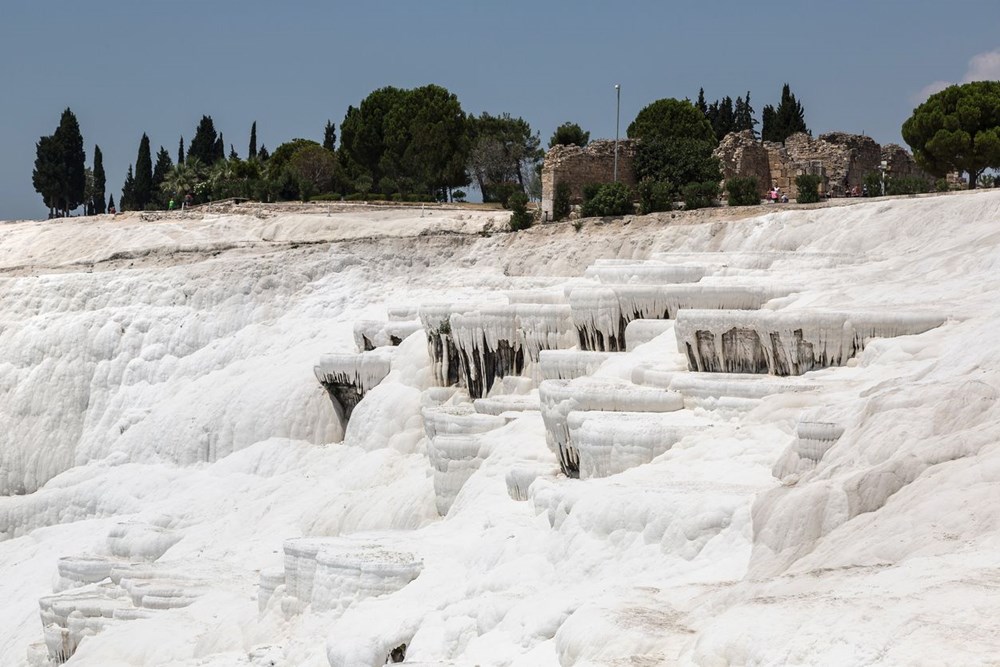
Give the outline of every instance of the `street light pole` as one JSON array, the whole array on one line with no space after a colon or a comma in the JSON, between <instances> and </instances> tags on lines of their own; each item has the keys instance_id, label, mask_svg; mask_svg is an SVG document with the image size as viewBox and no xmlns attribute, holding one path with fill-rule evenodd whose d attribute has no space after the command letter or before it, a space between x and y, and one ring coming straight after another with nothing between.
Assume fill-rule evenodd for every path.
<instances>
[{"instance_id":1,"label":"street light pole","mask_svg":"<svg viewBox=\"0 0 1000 667\"><path fill-rule=\"evenodd\" d=\"M614 182L617 183L618 169L618 150L619 138L620 116L620 84L615 84L616 96L616 132L614 152Z\"/></svg>"}]
</instances>

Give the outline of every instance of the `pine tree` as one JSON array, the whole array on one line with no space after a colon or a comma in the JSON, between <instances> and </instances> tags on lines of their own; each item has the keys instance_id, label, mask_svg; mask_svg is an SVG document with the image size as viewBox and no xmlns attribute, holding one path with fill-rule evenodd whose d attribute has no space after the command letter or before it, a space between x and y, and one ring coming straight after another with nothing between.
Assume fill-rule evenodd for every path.
<instances>
[{"instance_id":1,"label":"pine tree","mask_svg":"<svg viewBox=\"0 0 1000 667\"><path fill-rule=\"evenodd\" d=\"M105 213L105 202L104 198L106 187L106 176L103 164L103 156L99 146L95 145L93 162L94 192L94 198L95 214L101 214Z\"/></svg>"},{"instance_id":2,"label":"pine tree","mask_svg":"<svg viewBox=\"0 0 1000 667\"><path fill-rule=\"evenodd\" d=\"M256 120L254 121L251 128L250 139L248 154L248 159L252 159L256 158L258 154L257 149Z\"/></svg>"},{"instance_id":3,"label":"pine tree","mask_svg":"<svg viewBox=\"0 0 1000 667\"><path fill-rule=\"evenodd\" d=\"M185 162L185 158L184 141L183 136L181 136L179 142L177 161L177 164L182 164Z\"/></svg>"},{"instance_id":4,"label":"pine tree","mask_svg":"<svg viewBox=\"0 0 1000 667\"><path fill-rule=\"evenodd\" d=\"M336 134L334 125L328 120L324 129L324 138L322 146L331 152L335 151Z\"/></svg>"},{"instance_id":5,"label":"pine tree","mask_svg":"<svg viewBox=\"0 0 1000 667\"><path fill-rule=\"evenodd\" d=\"M270 155L265 145L262 145L258 153L259 160L262 162L266 162L269 159Z\"/></svg>"},{"instance_id":6,"label":"pine tree","mask_svg":"<svg viewBox=\"0 0 1000 667\"><path fill-rule=\"evenodd\" d=\"M230 143L230 148L229 159L232 160L239 160L238 155L233 145L231 144Z\"/></svg>"},{"instance_id":7,"label":"pine tree","mask_svg":"<svg viewBox=\"0 0 1000 667\"><path fill-rule=\"evenodd\" d=\"M700 88L696 104L695 105L701 113L707 117L708 111L708 106L705 99L704 92L703 88Z\"/></svg>"},{"instance_id":8,"label":"pine tree","mask_svg":"<svg viewBox=\"0 0 1000 667\"><path fill-rule=\"evenodd\" d=\"M110 194L109 197L107 205L107 212L111 212L116 209L115 208L115 203L113 198L113 194Z\"/></svg>"},{"instance_id":9,"label":"pine tree","mask_svg":"<svg viewBox=\"0 0 1000 667\"><path fill-rule=\"evenodd\" d=\"M125 181L123 185L120 203L122 211L135 210L134 195L135 182L134 178L132 165L130 163L127 173Z\"/></svg>"},{"instance_id":10,"label":"pine tree","mask_svg":"<svg viewBox=\"0 0 1000 667\"><path fill-rule=\"evenodd\" d=\"M222 132L220 132L213 151L213 161L209 164L213 164L225 158L225 144Z\"/></svg>"},{"instance_id":11,"label":"pine tree","mask_svg":"<svg viewBox=\"0 0 1000 667\"><path fill-rule=\"evenodd\" d=\"M734 130L739 131L748 130L752 132L754 137L756 138L755 126L758 122L753 118L754 110L750 102L750 92L747 90L746 99L738 98L736 108L734 111L735 119Z\"/></svg>"},{"instance_id":12,"label":"pine tree","mask_svg":"<svg viewBox=\"0 0 1000 667\"><path fill-rule=\"evenodd\" d=\"M144 210L152 202L153 188L153 176L150 143L148 136L144 133L141 139L135 166L134 184L130 200L131 208L138 210Z\"/></svg>"},{"instance_id":13,"label":"pine tree","mask_svg":"<svg viewBox=\"0 0 1000 667\"><path fill-rule=\"evenodd\" d=\"M153 188L152 195L152 201L156 203L158 208L163 209L166 197L162 191L162 185L166 178L173 168L173 164L168 151L161 146L157 154L156 162L153 170L152 181Z\"/></svg>"},{"instance_id":14,"label":"pine tree","mask_svg":"<svg viewBox=\"0 0 1000 667\"><path fill-rule=\"evenodd\" d=\"M731 98L727 96L720 102L713 104L716 109L713 125L713 129L717 139L721 140L726 135L733 130L734 122L734 111L733 102Z\"/></svg>"}]
</instances>

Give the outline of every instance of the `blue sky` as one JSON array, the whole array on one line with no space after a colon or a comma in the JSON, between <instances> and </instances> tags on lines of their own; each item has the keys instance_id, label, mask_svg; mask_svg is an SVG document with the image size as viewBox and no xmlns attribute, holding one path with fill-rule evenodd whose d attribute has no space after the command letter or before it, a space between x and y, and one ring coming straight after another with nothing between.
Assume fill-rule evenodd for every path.
<instances>
[{"instance_id":1,"label":"blue sky","mask_svg":"<svg viewBox=\"0 0 1000 667\"><path fill-rule=\"evenodd\" d=\"M807 123L814 134L837 130L868 134L880 142L901 142L899 127L923 96L951 82L1000 78L1000 3L995 0L846 0L835 4L801 1L747 2L689 2L508 1L504 3L371 1L354 3L308 0L267 3L254 0L4 0L0 28L0 219L39 218L47 213L30 182L36 140L55 129L62 109L71 107L80 121L90 165L95 143L101 146L110 189L116 199L143 132L175 155L180 135L189 141L202 114L211 115L229 143L245 156L251 122L258 122L258 141L271 149L295 136L320 140L327 118L339 125L347 108L378 87L441 84L456 94L467 112L508 112L525 118L547 140L556 126L567 120L579 123L596 138L615 136L615 83L621 83L621 132L644 105L661 97L695 97L702 86L709 100L749 92L758 116L765 103L775 104L785 81L805 107Z\"/></svg>"}]
</instances>

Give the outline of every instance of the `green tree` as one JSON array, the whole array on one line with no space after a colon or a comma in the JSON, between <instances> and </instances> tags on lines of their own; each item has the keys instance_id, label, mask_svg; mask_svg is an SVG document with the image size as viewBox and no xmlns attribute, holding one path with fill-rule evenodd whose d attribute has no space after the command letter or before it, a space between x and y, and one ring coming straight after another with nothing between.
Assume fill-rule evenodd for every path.
<instances>
[{"instance_id":1,"label":"green tree","mask_svg":"<svg viewBox=\"0 0 1000 667\"><path fill-rule=\"evenodd\" d=\"M62 150L54 136L43 136L36 144L36 156L32 178L34 188L42 196L44 204L49 208L49 218L62 212L60 201L61 193L63 189L62 182L64 174Z\"/></svg>"},{"instance_id":2,"label":"green tree","mask_svg":"<svg viewBox=\"0 0 1000 667\"><path fill-rule=\"evenodd\" d=\"M93 163L94 193L94 200L95 214L102 214L106 211L104 198L106 190L106 176L103 164L103 156L99 146L95 145Z\"/></svg>"},{"instance_id":3,"label":"green tree","mask_svg":"<svg viewBox=\"0 0 1000 667\"><path fill-rule=\"evenodd\" d=\"M667 211L673 209L674 193L674 188L668 183L647 177L641 180L636 188L639 201L640 214L645 215L656 212Z\"/></svg>"},{"instance_id":4,"label":"green tree","mask_svg":"<svg viewBox=\"0 0 1000 667\"><path fill-rule=\"evenodd\" d=\"M498 117L485 112L470 119L470 132L472 136L472 148L469 154L469 171L477 183L486 202L498 201L505 204L511 193L518 191L524 192L543 154L539 147L540 139L537 133L533 133L528 122L519 117L515 118L506 112Z\"/></svg>"},{"instance_id":5,"label":"green tree","mask_svg":"<svg viewBox=\"0 0 1000 667\"><path fill-rule=\"evenodd\" d=\"M60 122L53 135L41 138L36 145L36 158L32 178L33 184L37 192L42 195L44 203L50 210L50 216L57 215L68 216L70 211L75 209L85 202L86 179L85 154L82 137L77 119L68 107L61 115Z\"/></svg>"},{"instance_id":6,"label":"green tree","mask_svg":"<svg viewBox=\"0 0 1000 667\"><path fill-rule=\"evenodd\" d=\"M639 139L644 141L656 139L683 138L698 140L710 143L714 147L717 142L712 126L702 113L690 102L668 98L655 101L642 109L627 129L627 137L634 139Z\"/></svg>"},{"instance_id":7,"label":"green tree","mask_svg":"<svg viewBox=\"0 0 1000 667\"><path fill-rule=\"evenodd\" d=\"M115 203L113 198L113 194L110 194L107 204L107 212L113 212L116 210Z\"/></svg>"},{"instance_id":8,"label":"green tree","mask_svg":"<svg viewBox=\"0 0 1000 667\"><path fill-rule=\"evenodd\" d=\"M334 124L329 119L326 123L324 130L324 139L322 145L324 148L331 152L335 152L336 132Z\"/></svg>"},{"instance_id":9,"label":"green tree","mask_svg":"<svg viewBox=\"0 0 1000 667\"><path fill-rule=\"evenodd\" d=\"M570 122L565 122L558 127L554 132L548 144L549 148L559 145L573 145L583 147L589 143L590 133L583 131L578 124Z\"/></svg>"},{"instance_id":10,"label":"green tree","mask_svg":"<svg viewBox=\"0 0 1000 667\"><path fill-rule=\"evenodd\" d=\"M248 159L254 159L258 157L257 144L256 121L254 121L251 128L249 145L248 154Z\"/></svg>"},{"instance_id":11,"label":"green tree","mask_svg":"<svg viewBox=\"0 0 1000 667\"><path fill-rule=\"evenodd\" d=\"M571 190L569 184L564 182L558 182L555 188L553 203L553 221L560 221L569 217L571 210Z\"/></svg>"},{"instance_id":12,"label":"green tree","mask_svg":"<svg viewBox=\"0 0 1000 667\"><path fill-rule=\"evenodd\" d=\"M734 123L733 130L738 132L748 130L752 132L755 138L757 135L755 128L757 121L753 118L754 110L750 101L750 91L747 91L745 98L738 97L734 108Z\"/></svg>"},{"instance_id":13,"label":"green tree","mask_svg":"<svg viewBox=\"0 0 1000 667\"><path fill-rule=\"evenodd\" d=\"M784 83L782 90L781 99L777 108L766 105L762 113L762 123L761 138L766 141L783 142L791 135L800 132L809 132L804 119L804 110L801 104L790 91L790 84Z\"/></svg>"},{"instance_id":14,"label":"green tree","mask_svg":"<svg viewBox=\"0 0 1000 667\"><path fill-rule=\"evenodd\" d=\"M168 152L161 146L158 152L152 175L152 201L161 209L166 208L166 203L169 199L163 191L162 185L173 168L173 163Z\"/></svg>"},{"instance_id":15,"label":"green tree","mask_svg":"<svg viewBox=\"0 0 1000 667\"><path fill-rule=\"evenodd\" d=\"M300 194L304 201L313 195L332 191L338 179L338 172L339 166L335 157L329 149L316 145L310 145L300 149L293 154L288 163L288 169L294 177L299 186Z\"/></svg>"},{"instance_id":16,"label":"green tree","mask_svg":"<svg viewBox=\"0 0 1000 667\"><path fill-rule=\"evenodd\" d=\"M530 228L533 223L533 215L527 211L528 196L522 192L515 192L509 199L508 205L512 213L509 224L512 231L519 231Z\"/></svg>"},{"instance_id":17,"label":"green tree","mask_svg":"<svg viewBox=\"0 0 1000 667\"><path fill-rule=\"evenodd\" d=\"M173 166L166 175L160 186L161 190L168 199L173 197L182 201L186 194L194 194L200 179L196 170L197 162L193 161L179 163Z\"/></svg>"},{"instance_id":18,"label":"green tree","mask_svg":"<svg viewBox=\"0 0 1000 667\"><path fill-rule=\"evenodd\" d=\"M902 136L913 151L913 156L919 165L934 176L945 177L949 172L956 171L967 173L969 178L969 189L975 189L979 175L986 169L1000 167L1000 81L979 81L950 87L930 97L913 111L902 127Z\"/></svg>"},{"instance_id":19,"label":"green tree","mask_svg":"<svg viewBox=\"0 0 1000 667\"><path fill-rule=\"evenodd\" d=\"M681 137L645 139L636 148L634 167L637 178L641 180L647 178L681 187L689 183L716 180L721 180L720 162L713 154L713 144L707 141Z\"/></svg>"},{"instance_id":20,"label":"green tree","mask_svg":"<svg viewBox=\"0 0 1000 667\"><path fill-rule=\"evenodd\" d=\"M682 194L685 210L692 210L714 206L719 193L719 183L716 179L711 181L697 182L689 183L682 188Z\"/></svg>"},{"instance_id":21,"label":"green tree","mask_svg":"<svg viewBox=\"0 0 1000 667\"><path fill-rule=\"evenodd\" d=\"M121 210L123 211L136 210L134 195L135 181L133 171L133 167L130 163L122 189L122 193L119 201Z\"/></svg>"},{"instance_id":22,"label":"green tree","mask_svg":"<svg viewBox=\"0 0 1000 667\"><path fill-rule=\"evenodd\" d=\"M695 104L696 108L704 115L707 116L708 110L708 106L704 94L704 89L700 88L697 100Z\"/></svg>"},{"instance_id":23,"label":"green tree","mask_svg":"<svg viewBox=\"0 0 1000 667\"><path fill-rule=\"evenodd\" d=\"M185 154L184 141L183 137L180 137L179 142L177 160L177 164L181 164L185 162Z\"/></svg>"},{"instance_id":24,"label":"green tree","mask_svg":"<svg viewBox=\"0 0 1000 667\"><path fill-rule=\"evenodd\" d=\"M224 157L224 144L220 143L222 137L217 133L211 116L202 116L201 120L198 125L194 136L190 143L187 153L188 158L196 157L204 164L209 166Z\"/></svg>"},{"instance_id":25,"label":"green tree","mask_svg":"<svg viewBox=\"0 0 1000 667\"><path fill-rule=\"evenodd\" d=\"M135 173L131 201L131 207L137 210L143 210L152 202L153 194L153 176L150 143L148 136L144 133L141 138L135 167Z\"/></svg>"}]
</instances>

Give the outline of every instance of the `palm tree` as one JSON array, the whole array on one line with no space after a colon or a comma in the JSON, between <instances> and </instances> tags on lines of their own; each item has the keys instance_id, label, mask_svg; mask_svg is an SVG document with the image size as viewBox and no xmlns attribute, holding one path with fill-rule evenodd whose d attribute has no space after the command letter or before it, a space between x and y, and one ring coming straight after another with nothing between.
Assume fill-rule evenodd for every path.
<instances>
[{"instance_id":1,"label":"palm tree","mask_svg":"<svg viewBox=\"0 0 1000 667\"><path fill-rule=\"evenodd\" d=\"M193 162L198 162L196 158L191 158L185 163L179 163L173 166L167 174L161 186L163 192L182 200L188 194L194 192L199 182L198 174L191 164Z\"/></svg>"}]
</instances>

